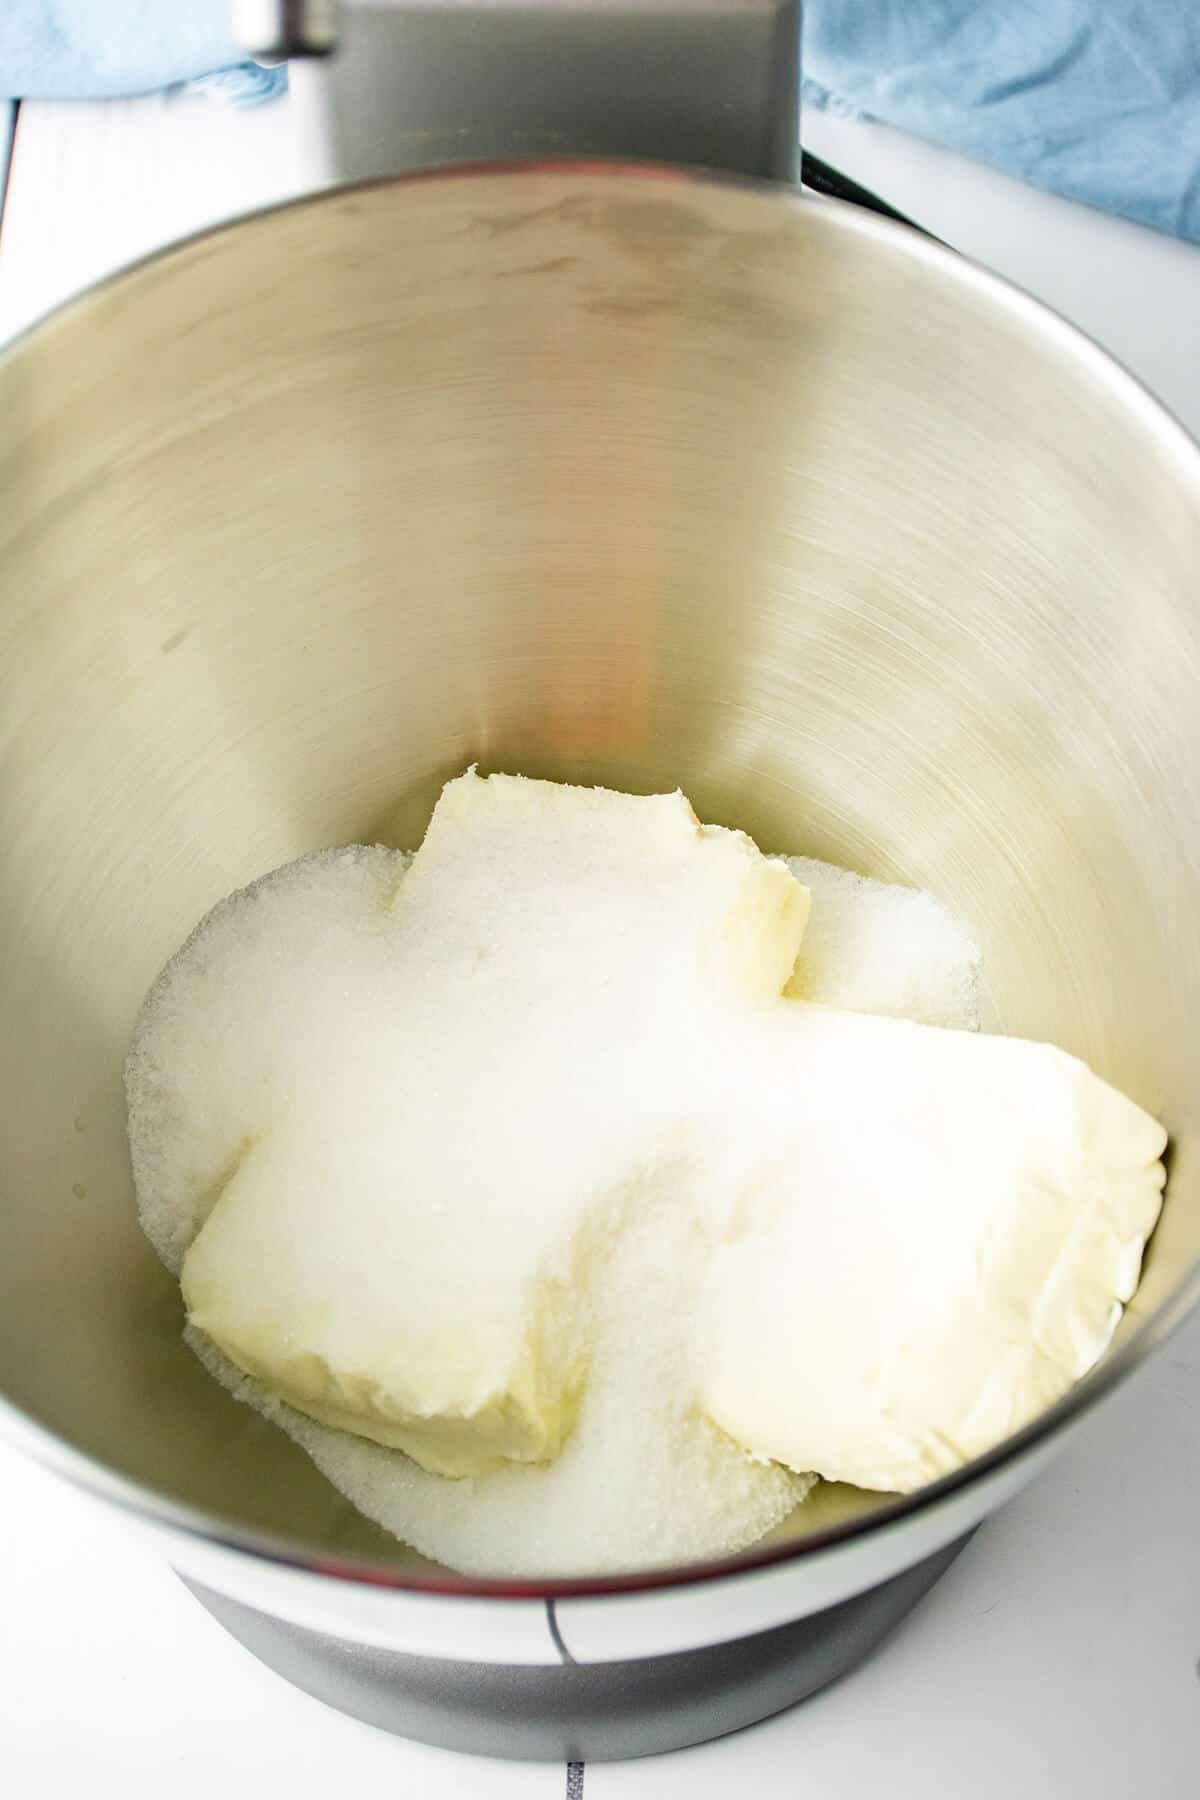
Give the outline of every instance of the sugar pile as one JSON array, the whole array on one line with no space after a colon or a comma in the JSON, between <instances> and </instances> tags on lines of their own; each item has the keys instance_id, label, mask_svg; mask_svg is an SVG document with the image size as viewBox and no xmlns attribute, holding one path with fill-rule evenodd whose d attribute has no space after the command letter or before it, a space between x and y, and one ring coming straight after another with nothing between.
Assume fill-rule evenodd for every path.
<instances>
[{"instance_id":1,"label":"sugar pile","mask_svg":"<svg viewBox=\"0 0 1200 1800\"><path fill-rule=\"evenodd\" d=\"M788 994L815 1003L949 1027L979 1029L979 949L962 923L931 893L875 881L808 857L787 858L791 871L811 891L812 908Z\"/></svg>"},{"instance_id":2,"label":"sugar pile","mask_svg":"<svg viewBox=\"0 0 1200 1800\"><path fill-rule=\"evenodd\" d=\"M194 1330L188 1340L207 1367L238 1396L282 1426L353 1505L425 1555L465 1572L498 1575L559 1575L671 1564L744 1549L782 1521L807 1494L814 1478L755 1461L699 1415L692 1404L684 1320L704 1252L686 1208L667 1202L649 1216L627 1215L614 1230L590 1300L601 1323L587 1389L572 1433L556 1460L457 1480L431 1474L401 1453L320 1424L280 1402ZM282 1024L296 1041L312 1041L332 1083L352 1067L353 1046L320 1035L331 1014L329 984L350 985L352 949L330 900L330 874L336 874L341 906L352 892L360 925L393 896L411 858L375 847L308 857L223 903L180 952L148 1005L128 1066L131 1139L144 1227L166 1264L175 1269L229 1172L206 1161L206 1145L249 1138L264 1066ZM799 858L790 867L813 894L812 915L791 991L821 1003L977 1029L978 951L958 922L933 898ZM173 1091L189 1094L188 1117L163 1100L163 1031L170 1035ZM234 945L241 957L233 979L213 984L204 975ZM238 1057L222 1058L221 1044L238 1044Z\"/></svg>"}]
</instances>

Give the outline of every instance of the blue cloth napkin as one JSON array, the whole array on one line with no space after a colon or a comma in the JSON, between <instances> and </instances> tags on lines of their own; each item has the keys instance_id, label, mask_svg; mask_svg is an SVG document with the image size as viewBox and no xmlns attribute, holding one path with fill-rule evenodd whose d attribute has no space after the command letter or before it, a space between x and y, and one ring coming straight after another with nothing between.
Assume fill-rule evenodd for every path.
<instances>
[{"instance_id":1,"label":"blue cloth napkin","mask_svg":"<svg viewBox=\"0 0 1200 1800\"><path fill-rule=\"evenodd\" d=\"M1065 195L1200 243L1200 0L806 0L804 57L807 101L879 118ZM0 0L0 96L88 96L138 92L218 74L214 89L242 102L267 98L284 84L284 73L244 63L231 39L228 0Z\"/></svg>"},{"instance_id":2,"label":"blue cloth napkin","mask_svg":"<svg viewBox=\"0 0 1200 1800\"><path fill-rule=\"evenodd\" d=\"M1200 243L1200 0L807 0L804 33L805 96L808 102L879 118L1053 191Z\"/></svg>"},{"instance_id":3,"label":"blue cloth napkin","mask_svg":"<svg viewBox=\"0 0 1200 1800\"><path fill-rule=\"evenodd\" d=\"M244 104L269 98L286 86L286 71L248 63L232 39L230 0L0 0L0 98L90 98L132 95L195 81L216 95Z\"/></svg>"}]
</instances>

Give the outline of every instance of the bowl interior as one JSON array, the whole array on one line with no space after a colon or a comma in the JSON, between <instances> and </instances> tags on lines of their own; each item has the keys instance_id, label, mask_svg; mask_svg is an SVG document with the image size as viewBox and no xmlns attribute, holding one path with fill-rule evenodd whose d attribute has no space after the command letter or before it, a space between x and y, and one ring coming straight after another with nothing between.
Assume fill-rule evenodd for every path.
<instances>
[{"instance_id":1,"label":"bowl interior","mask_svg":"<svg viewBox=\"0 0 1200 1800\"><path fill-rule=\"evenodd\" d=\"M0 1148L0 1392L74 1446L152 1490L299 1543L419 1565L343 1503L296 1448L212 1384L180 1342L180 1296L139 1235L130 1194L120 1076L131 1025L146 986L198 917L223 893L311 847L366 838L415 845L441 781L469 764L653 790L682 785L706 819L745 826L767 850L802 851L933 889L968 919L985 947L987 1025L1060 1042L1163 1118L1174 1136L1171 1196L1124 1339L1164 1304L1200 1248L1195 1142L1200 884L1200 474L1196 452L1128 381L1049 315L911 235L832 206L651 171L552 169L465 174L342 192L201 239L78 301L0 359L0 945L0 1057L9 1118ZM834 1492L788 1527L795 1532L877 1502Z\"/></svg>"}]
</instances>

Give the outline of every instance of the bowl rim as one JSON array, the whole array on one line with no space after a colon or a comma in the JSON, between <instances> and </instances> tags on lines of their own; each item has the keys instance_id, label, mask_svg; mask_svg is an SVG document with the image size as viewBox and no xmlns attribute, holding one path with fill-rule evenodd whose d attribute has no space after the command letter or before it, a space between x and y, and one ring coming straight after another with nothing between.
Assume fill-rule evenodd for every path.
<instances>
[{"instance_id":1,"label":"bowl rim","mask_svg":"<svg viewBox=\"0 0 1200 1800\"><path fill-rule=\"evenodd\" d=\"M647 1594L747 1575L841 1550L928 1512L1042 1446L1096 1406L1150 1356L1200 1304L1200 1256L1132 1335L1046 1410L992 1449L913 1493L892 1497L863 1515L813 1531L802 1538L679 1565L591 1576L507 1578L405 1570L362 1556L319 1553L298 1541L221 1518L123 1474L69 1443L0 1393L0 1436L76 1488L152 1526L164 1527L227 1551L341 1581L423 1597L554 1602L561 1599ZM0 347L0 373L32 343L91 310L112 289L281 214L333 206L366 193L450 182L475 183L501 177L627 181L740 190L749 200L825 216L831 230L854 233L923 262L993 306L1025 322L1098 378L1189 471L1200 507L1200 447L1179 420L1127 367L1071 321L1015 284L911 226L838 200L804 194L797 186L746 176L633 159L570 157L455 163L361 180L299 195L203 228L118 268L26 325Z\"/></svg>"}]
</instances>

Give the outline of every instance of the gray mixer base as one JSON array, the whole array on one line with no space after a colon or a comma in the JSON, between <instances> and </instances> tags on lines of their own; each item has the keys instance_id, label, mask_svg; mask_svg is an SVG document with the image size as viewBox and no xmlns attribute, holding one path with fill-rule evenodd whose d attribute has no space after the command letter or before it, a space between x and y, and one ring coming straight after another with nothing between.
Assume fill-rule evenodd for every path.
<instances>
[{"instance_id":1,"label":"gray mixer base","mask_svg":"<svg viewBox=\"0 0 1200 1800\"><path fill-rule=\"evenodd\" d=\"M591 1665L513 1666L448 1661L365 1647L279 1621L189 1581L186 1585L218 1621L251 1652L303 1690L328 1704L381 1728L450 1749L518 1759L597 1761L635 1757L687 1747L756 1723L809 1696L855 1666L905 1616L956 1557L966 1538L872 1590L806 1619L730 1643L654 1658Z\"/></svg>"}]
</instances>

